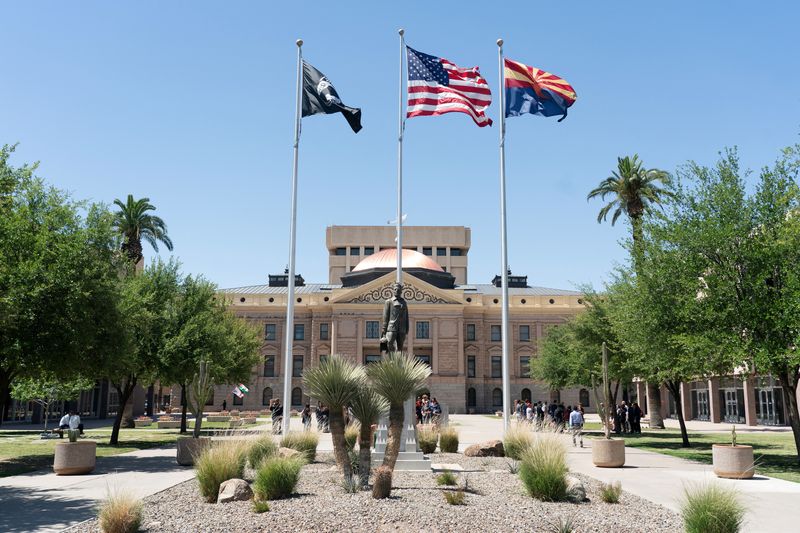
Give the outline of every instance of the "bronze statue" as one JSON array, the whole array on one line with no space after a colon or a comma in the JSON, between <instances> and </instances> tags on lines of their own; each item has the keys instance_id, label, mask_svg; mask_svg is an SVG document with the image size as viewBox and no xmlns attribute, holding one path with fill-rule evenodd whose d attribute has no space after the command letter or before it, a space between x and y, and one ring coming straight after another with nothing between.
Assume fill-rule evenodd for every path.
<instances>
[{"instance_id":1,"label":"bronze statue","mask_svg":"<svg viewBox=\"0 0 800 533\"><path fill-rule=\"evenodd\" d=\"M402 352L404 342L409 329L409 318L407 304L402 295L403 284L396 282L394 296L385 301L382 320L381 345L381 350L391 352L395 351Z\"/></svg>"}]
</instances>

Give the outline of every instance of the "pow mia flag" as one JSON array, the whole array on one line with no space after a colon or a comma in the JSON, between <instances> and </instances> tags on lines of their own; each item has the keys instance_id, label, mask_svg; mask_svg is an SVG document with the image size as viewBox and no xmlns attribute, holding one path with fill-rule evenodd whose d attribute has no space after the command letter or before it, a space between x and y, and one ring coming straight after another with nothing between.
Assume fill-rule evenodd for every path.
<instances>
[{"instance_id":1,"label":"pow mia flag","mask_svg":"<svg viewBox=\"0 0 800 533\"><path fill-rule=\"evenodd\" d=\"M349 107L343 104L335 88L324 74L308 63L303 60L303 84L302 117L310 116L316 114L325 114L342 113L352 129L356 134L361 128L361 109Z\"/></svg>"}]
</instances>

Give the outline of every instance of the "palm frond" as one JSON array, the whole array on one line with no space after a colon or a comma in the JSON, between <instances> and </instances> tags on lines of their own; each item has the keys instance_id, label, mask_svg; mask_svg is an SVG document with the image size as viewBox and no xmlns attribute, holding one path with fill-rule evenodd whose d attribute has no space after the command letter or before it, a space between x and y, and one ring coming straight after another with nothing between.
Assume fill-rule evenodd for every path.
<instances>
[{"instance_id":1,"label":"palm frond","mask_svg":"<svg viewBox=\"0 0 800 533\"><path fill-rule=\"evenodd\" d=\"M389 354L380 361L367 366L366 374L375 391L391 404L397 404L403 402L423 387L432 370L424 363L407 354L394 352Z\"/></svg>"},{"instance_id":2,"label":"palm frond","mask_svg":"<svg viewBox=\"0 0 800 533\"><path fill-rule=\"evenodd\" d=\"M329 406L331 410L343 408L351 402L359 390L365 386L364 370L339 354L335 354L322 361L319 365L305 370L303 374L303 382L308 394Z\"/></svg>"},{"instance_id":3,"label":"palm frond","mask_svg":"<svg viewBox=\"0 0 800 533\"><path fill-rule=\"evenodd\" d=\"M360 388L350 403L352 411L355 417L362 425L370 425L376 423L380 417L385 415L389 409L389 405L388 401L376 392L374 388L368 384Z\"/></svg>"}]
</instances>

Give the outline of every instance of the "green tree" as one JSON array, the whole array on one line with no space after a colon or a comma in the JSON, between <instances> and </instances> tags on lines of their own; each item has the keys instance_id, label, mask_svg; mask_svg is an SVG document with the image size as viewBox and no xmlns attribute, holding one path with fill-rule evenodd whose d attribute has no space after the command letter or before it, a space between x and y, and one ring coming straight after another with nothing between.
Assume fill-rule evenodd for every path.
<instances>
[{"instance_id":1,"label":"green tree","mask_svg":"<svg viewBox=\"0 0 800 533\"><path fill-rule=\"evenodd\" d=\"M372 438L372 425L377 423L380 417L388 413L389 405L385 398L379 395L368 383L359 388L350 405L353 413L360 425L359 440L359 474L362 487L368 486L370 473Z\"/></svg>"},{"instance_id":2,"label":"green tree","mask_svg":"<svg viewBox=\"0 0 800 533\"><path fill-rule=\"evenodd\" d=\"M640 245L642 238L642 219L652 205L660 205L672 197L671 187L672 181L669 173L656 169L646 169L636 153L633 157L627 156L618 158L617 170L604 180L594 189L587 194L587 201L597 197L604 201L607 197L613 198L599 211L597 219L598 223L605 221L609 214L613 212L611 222L613 226L624 213L630 222L632 231L632 254L634 270L638 271L637 264L641 254ZM657 383L648 383L648 407L651 427L664 427L661 417L661 401Z\"/></svg>"},{"instance_id":3,"label":"green tree","mask_svg":"<svg viewBox=\"0 0 800 533\"><path fill-rule=\"evenodd\" d=\"M102 206L75 201L62 191L48 186L34 174L37 165L14 167L8 163L15 146L3 146L0 150L0 385L1 421L9 408L10 390L14 380L55 372L63 379L92 375L95 360L101 354L118 353L125 343L118 310L120 261L114 249L114 234L111 214Z\"/></svg>"},{"instance_id":4,"label":"green tree","mask_svg":"<svg viewBox=\"0 0 800 533\"><path fill-rule=\"evenodd\" d=\"M404 420L404 402L409 399L421 389L432 372L429 366L408 354L394 352L389 354L380 361L367 366L366 370L367 376L375 391L381 396L386 399L389 405L389 422L387 443L383 463L376 473L372 496L377 499L390 497L393 472L399 454Z\"/></svg>"},{"instance_id":5,"label":"green tree","mask_svg":"<svg viewBox=\"0 0 800 533\"><path fill-rule=\"evenodd\" d=\"M47 431L48 418L52 405L57 402L71 401L77 399L82 391L90 389L94 386L94 381L86 378L77 378L70 380L64 380L52 375L35 378L24 378L14 383L11 394L13 398L25 402L31 401L41 406L44 417L44 424L43 431Z\"/></svg>"},{"instance_id":6,"label":"green tree","mask_svg":"<svg viewBox=\"0 0 800 533\"><path fill-rule=\"evenodd\" d=\"M116 198L113 203L120 208L115 214L114 226L122 237L122 250L134 265L138 264L143 258L142 240L147 241L158 253L158 243L162 242L168 250L173 251L173 244L167 233L166 223L160 217L147 213L156 209L150 202L149 198L134 199L133 195L129 194L125 203Z\"/></svg>"}]
</instances>

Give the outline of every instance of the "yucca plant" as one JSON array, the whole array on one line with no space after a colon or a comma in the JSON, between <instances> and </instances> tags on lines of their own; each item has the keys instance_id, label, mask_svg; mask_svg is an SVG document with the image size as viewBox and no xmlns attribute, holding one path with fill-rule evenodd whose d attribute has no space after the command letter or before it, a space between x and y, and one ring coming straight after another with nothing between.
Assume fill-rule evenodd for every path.
<instances>
[{"instance_id":1,"label":"yucca plant","mask_svg":"<svg viewBox=\"0 0 800 533\"><path fill-rule=\"evenodd\" d=\"M389 423L387 444L383 462L376 474L373 489L373 498L386 498L390 496L393 471L399 454L404 420L404 402L423 387L431 372L430 367L410 355L397 352L391 352L379 362L371 364L366 368L367 377L378 394L387 400L389 407Z\"/></svg>"},{"instance_id":2,"label":"yucca plant","mask_svg":"<svg viewBox=\"0 0 800 533\"><path fill-rule=\"evenodd\" d=\"M369 481L371 458L372 434L372 425L377 423L379 419L389 411L389 405L386 399L379 395L371 385L367 384L359 390L350 405L354 416L359 422L359 465L358 469L361 486L367 486Z\"/></svg>"},{"instance_id":3,"label":"yucca plant","mask_svg":"<svg viewBox=\"0 0 800 533\"><path fill-rule=\"evenodd\" d=\"M352 478L352 470L347 451L344 435L345 428L344 424L343 409L352 402L358 391L365 386L365 378L363 369L339 354L335 354L321 361L319 365L304 371L303 380L305 388L310 396L315 398L328 406L330 411L329 420L331 435L336 461L345 479Z\"/></svg>"}]
</instances>

